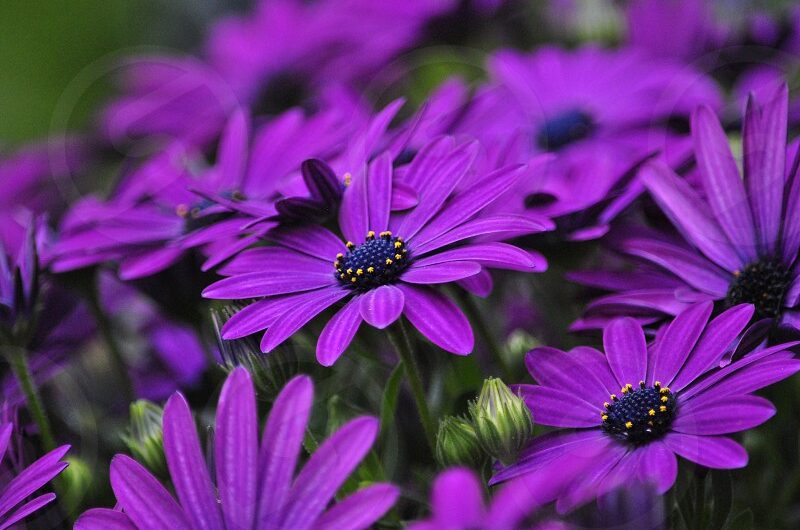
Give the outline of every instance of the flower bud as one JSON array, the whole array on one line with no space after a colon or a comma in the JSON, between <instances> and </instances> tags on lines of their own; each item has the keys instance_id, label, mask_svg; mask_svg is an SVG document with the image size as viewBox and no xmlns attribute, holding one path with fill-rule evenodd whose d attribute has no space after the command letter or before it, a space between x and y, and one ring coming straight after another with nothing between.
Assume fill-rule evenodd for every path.
<instances>
[{"instance_id":1,"label":"flower bud","mask_svg":"<svg viewBox=\"0 0 800 530\"><path fill-rule=\"evenodd\" d=\"M130 425L126 434L122 436L123 440L136 460L144 465L158 476L168 476L164 454L162 421L163 409L157 405L146 400L138 400L130 404Z\"/></svg>"},{"instance_id":2,"label":"flower bud","mask_svg":"<svg viewBox=\"0 0 800 530\"><path fill-rule=\"evenodd\" d=\"M61 487L59 493L59 502L64 509L69 514L76 514L86 496L88 496L94 484L94 472L87 462L76 456L69 456L65 459L68 463L68 467L55 479L61 483Z\"/></svg>"},{"instance_id":3,"label":"flower bud","mask_svg":"<svg viewBox=\"0 0 800 530\"><path fill-rule=\"evenodd\" d=\"M478 470L483 466L486 456L478 441L473 425L466 419L459 417L447 416L440 421L437 435L435 453L436 460L442 467L465 466Z\"/></svg>"},{"instance_id":4,"label":"flower bud","mask_svg":"<svg viewBox=\"0 0 800 530\"><path fill-rule=\"evenodd\" d=\"M530 412L523 400L512 392L502 380L495 378L485 380L481 391L477 400L471 403L469 408L478 441L483 449L490 455L507 465L515 461L519 452L533 435L533 420Z\"/></svg>"}]
</instances>

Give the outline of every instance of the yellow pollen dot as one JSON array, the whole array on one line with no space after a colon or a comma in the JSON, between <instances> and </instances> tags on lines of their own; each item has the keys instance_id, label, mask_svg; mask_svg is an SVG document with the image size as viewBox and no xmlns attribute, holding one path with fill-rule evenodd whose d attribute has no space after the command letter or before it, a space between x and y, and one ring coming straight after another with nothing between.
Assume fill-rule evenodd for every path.
<instances>
[{"instance_id":1,"label":"yellow pollen dot","mask_svg":"<svg viewBox=\"0 0 800 530\"><path fill-rule=\"evenodd\" d=\"M402 259L402 255L400 254L395 254L395 259L398 260Z\"/></svg>"},{"instance_id":2,"label":"yellow pollen dot","mask_svg":"<svg viewBox=\"0 0 800 530\"><path fill-rule=\"evenodd\" d=\"M602 421L607 421L608 419L608 415L606 414L602 414L601 417Z\"/></svg>"},{"instance_id":3,"label":"yellow pollen dot","mask_svg":"<svg viewBox=\"0 0 800 530\"><path fill-rule=\"evenodd\" d=\"M667 387L663 387L665 388L660 389L660 393L665 394L670 392L670 389Z\"/></svg>"},{"instance_id":4,"label":"yellow pollen dot","mask_svg":"<svg viewBox=\"0 0 800 530\"><path fill-rule=\"evenodd\" d=\"M352 175L348 172L346 172L343 176L344 185L346 186L350 186L352 182Z\"/></svg>"},{"instance_id":5,"label":"yellow pollen dot","mask_svg":"<svg viewBox=\"0 0 800 530\"><path fill-rule=\"evenodd\" d=\"M363 275L363 269L360 268L356 270L356 274L360 276L361 275Z\"/></svg>"},{"instance_id":6,"label":"yellow pollen dot","mask_svg":"<svg viewBox=\"0 0 800 530\"><path fill-rule=\"evenodd\" d=\"M741 275L741 271L737 270L736 269L733 273L734 277L739 277Z\"/></svg>"},{"instance_id":7,"label":"yellow pollen dot","mask_svg":"<svg viewBox=\"0 0 800 530\"><path fill-rule=\"evenodd\" d=\"M351 279L351 283L355 283L357 280L357 278L353 277Z\"/></svg>"},{"instance_id":8,"label":"yellow pollen dot","mask_svg":"<svg viewBox=\"0 0 800 530\"><path fill-rule=\"evenodd\" d=\"M343 279L345 278L345 274L343 272L341 275L340 273L340 278Z\"/></svg>"},{"instance_id":9,"label":"yellow pollen dot","mask_svg":"<svg viewBox=\"0 0 800 530\"><path fill-rule=\"evenodd\" d=\"M189 207L185 204L179 204L176 208L176 214L181 217L185 217L188 215L189 211Z\"/></svg>"},{"instance_id":10,"label":"yellow pollen dot","mask_svg":"<svg viewBox=\"0 0 800 530\"><path fill-rule=\"evenodd\" d=\"M375 267L368 267L367 272L368 273L373 273L375 269L373 268Z\"/></svg>"},{"instance_id":11,"label":"yellow pollen dot","mask_svg":"<svg viewBox=\"0 0 800 530\"><path fill-rule=\"evenodd\" d=\"M639 385L642 389L643 388L646 386L644 381L639 380L641 381L639 381Z\"/></svg>"},{"instance_id":12,"label":"yellow pollen dot","mask_svg":"<svg viewBox=\"0 0 800 530\"><path fill-rule=\"evenodd\" d=\"M662 396L660 400L661 400L662 403L667 403L669 399L668 396Z\"/></svg>"},{"instance_id":13,"label":"yellow pollen dot","mask_svg":"<svg viewBox=\"0 0 800 530\"><path fill-rule=\"evenodd\" d=\"M352 274L353 271L352 268L348 268L346 271L346 272L348 275Z\"/></svg>"},{"instance_id":14,"label":"yellow pollen dot","mask_svg":"<svg viewBox=\"0 0 800 530\"><path fill-rule=\"evenodd\" d=\"M663 405L659 407L660 412L665 412L667 411L667 407Z\"/></svg>"},{"instance_id":15,"label":"yellow pollen dot","mask_svg":"<svg viewBox=\"0 0 800 530\"><path fill-rule=\"evenodd\" d=\"M338 260L333 263L334 267L338 269L340 265L340 262Z\"/></svg>"},{"instance_id":16,"label":"yellow pollen dot","mask_svg":"<svg viewBox=\"0 0 800 530\"><path fill-rule=\"evenodd\" d=\"M338 259L342 259L344 256L344 254L342 253L337 253L336 258Z\"/></svg>"},{"instance_id":17,"label":"yellow pollen dot","mask_svg":"<svg viewBox=\"0 0 800 530\"><path fill-rule=\"evenodd\" d=\"M610 397L612 400L613 401L617 401L617 397L616 394L611 394Z\"/></svg>"},{"instance_id":18,"label":"yellow pollen dot","mask_svg":"<svg viewBox=\"0 0 800 530\"><path fill-rule=\"evenodd\" d=\"M648 412L649 417L650 416L654 416L656 413L654 409L650 409Z\"/></svg>"},{"instance_id":19,"label":"yellow pollen dot","mask_svg":"<svg viewBox=\"0 0 800 530\"><path fill-rule=\"evenodd\" d=\"M386 265L390 265L394 262L389 258L387 258L385 262Z\"/></svg>"},{"instance_id":20,"label":"yellow pollen dot","mask_svg":"<svg viewBox=\"0 0 800 530\"><path fill-rule=\"evenodd\" d=\"M374 238L375 236L375 232L371 230L367 232L367 238Z\"/></svg>"},{"instance_id":21,"label":"yellow pollen dot","mask_svg":"<svg viewBox=\"0 0 800 530\"><path fill-rule=\"evenodd\" d=\"M355 247L355 244L353 242L349 241L346 242L346 247L349 249L351 249Z\"/></svg>"},{"instance_id":22,"label":"yellow pollen dot","mask_svg":"<svg viewBox=\"0 0 800 530\"><path fill-rule=\"evenodd\" d=\"M655 381L654 386L655 388L659 388L661 386L661 382L659 381Z\"/></svg>"},{"instance_id":23,"label":"yellow pollen dot","mask_svg":"<svg viewBox=\"0 0 800 530\"><path fill-rule=\"evenodd\" d=\"M628 429L631 429L633 426L633 422L629 421L625 423L625 427Z\"/></svg>"},{"instance_id":24,"label":"yellow pollen dot","mask_svg":"<svg viewBox=\"0 0 800 530\"><path fill-rule=\"evenodd\" d=\"M608 409L609 407L610 409L610 403L606 402L603 403L604 408Z\"/></svg>"},{"instance_id":25,"label":"yellow pollen dot","mask_svg":"<svg viewBox=\"0 0 800 530\"><path fill-rule=\"evenodd\" d=\"M400 241L396 241L394 244L394 247L398 249L402 247L403 245Z\"/></svg>"}]
</instances>

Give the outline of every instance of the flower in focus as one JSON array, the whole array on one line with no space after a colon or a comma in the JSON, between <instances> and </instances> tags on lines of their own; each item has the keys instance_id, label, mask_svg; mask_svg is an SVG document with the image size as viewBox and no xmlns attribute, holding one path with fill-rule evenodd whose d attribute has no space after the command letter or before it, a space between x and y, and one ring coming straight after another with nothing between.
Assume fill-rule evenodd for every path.
<instances>
[{"instance_id":1,"label":"flower in focus","mask_svg":"<svg viewBox=\"0 0 800 530\"><path fill-rule=\"evenodd\" d=\"M519 452L533 435L533 420L530 413L523 400L509 389L502 380L495 378L485 380L478 399L470 404L469 410L478 440L486 453L506 464L515 461Z\"/></svg>"},{"instance_id":2,"label":"flower in focus","mask_svg":"<svg viewBox=\"0 0 800 530\"><path fill-rule=\"evenodd\" d=\"M754 319L765 319L791 329L800 329L800 279L798 264L800 245L800 182L796 157L786 147L787 121L787 91L784 85L764 100L750 100L745 115L743 129L743 174L739 171L727 139L716 116L708 107L699 107L693 116L692 129L699 170L700 190L696 190L664 164L653 162L643 169L641 178L652 196L679 233L680 239L644 235L624 237L617 245L627 255L640 261L667 280L653 283L651 289L639 289L623 283L614 288L615 293L592 303L586 315L597 324L616 315L629 313L653 317L675 314L696 300L714 300L724 308L747 302L755 306ZM586 271L573 277L581 282L601 284L607 273Z\"/></svg>"},{"instance_id":3,"label":"flower in focus","mask_svg":"<svg viewBox=\"0 0 800 530\"><path fill-rule=\"evenodd\" d=\"M74 526L80 530L104 530L110 527L147 529L156 528L184 529L197 528L258 529L267 528L299 530L323 527L365 529L380 518L396 501L399 491L388 483L371 485L328 507L335 494L369 450L377 435L378 421L370 417L356 418L339 429L312 454L298 475L294 475L313 400L313 387L309 378L301 375L288 383L273 405L259 447L256 399L252 382L246 370L239 368L232 371L223 387L217 408L214 449L216 477L213 483L198 437L191 411L182 395L174 394L166 404L163 417L163 434L165 457L177 499L137 461L120 454L112 460L110 472L111 485L116 496L118 509L92 509L81 516Z\"/></svg>"},{"instance_id":4,"label":"flower in focus","mask_svg":"<svg viewBox=\"0 0 800 530\"><path fill-rule=\"evenodd\" d=\"M22 520L53 501L57 496L53 493L45 493L25 502L24 501L62 472L68 465L63 459L70 446L62 446L50 452L12 476L7 476L7 469L0 470L0 513L0 527L5 528L13 527ZM0 426L0 465L11 448L14 424L6 423Z\"/></svg>"},{"instance_id":5,"label":"flower in focus","mask_svg":"<svg viewBox=\"0 0 800 530\"><path fill-rule=\"evenodd\" d=\"M533 472L557 457L583 460L587 466L574 476L572 486L558 500L559 511L569 509L633 481L653 484L660 495L671 488L677 475L677 455L705 467L727 469L745 467L748 457L746 450L727 435L760 425L776 413L772 403L751 393L800 371L800 363L788 349L798 342L781 344L754 352L719 369L720 361L747 325L755 308L739 304L710 321L712 303L699 303L679 314L648 348L642 327L630 318L616 319L603 330L604 353L589 347L579 347L567 352L547 347L531 350L525 364L538 385L520 385L520 391L539 424L565 428L534 439L515 463L499 470L492 479L492 484Z\"/></svg>"},{"instance_id":6,"label":"flower in focus","mask_svg":"<svg viewBox=\"0 0 800 530\"><path fill-rule=\"evenodd\" d=\"M470 170L478 148L474 143L457 144L446 136L427 145L404 170L405 182L421 191L415 208L392 213L393 168L390 154L384 153L371 162L367 171L354 176L342 200L338 223L346 242L325 227L313 226L275 230L266 236L275 245L245 250L219 270L226 277L205 289L202 296L215 299L259 299L230 318L223 328L223 339L243 337L265 329L260 348L267 353L283 342L317 315L343 299L348 301L327 323L317 342L317 358L322 365L332 365L350 344L362 321L382 330L403 315L433 343L450 352L463 355L472 352L473 332L460 308L430 285L453 283L480 274L484 267L539 273L547 267L543 256L495 240L548 230L550 221L511 215L478 216L482 210L511 188L521 173L521 167L506 167L480 178L460 192L453 192ZM491 237L490 242L469 241L478 236Z\"/></svg>"}]
</instances>

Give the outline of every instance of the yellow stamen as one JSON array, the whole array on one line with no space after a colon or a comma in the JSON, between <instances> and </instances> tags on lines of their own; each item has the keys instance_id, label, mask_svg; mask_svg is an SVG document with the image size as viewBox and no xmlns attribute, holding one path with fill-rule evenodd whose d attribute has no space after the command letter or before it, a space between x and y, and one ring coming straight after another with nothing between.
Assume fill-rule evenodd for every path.
<instances>
[{"instance_id":1,"label":"yellow stamen","mask_svg":"<svg viewBox=\"0 0 800 530\"><path fill-rule=\"evenodd\" d=\"M630 421L629 421L625 423L625 427L628 429L631 429L633 427L633 423Z\"/></svg>"}]
</instances>

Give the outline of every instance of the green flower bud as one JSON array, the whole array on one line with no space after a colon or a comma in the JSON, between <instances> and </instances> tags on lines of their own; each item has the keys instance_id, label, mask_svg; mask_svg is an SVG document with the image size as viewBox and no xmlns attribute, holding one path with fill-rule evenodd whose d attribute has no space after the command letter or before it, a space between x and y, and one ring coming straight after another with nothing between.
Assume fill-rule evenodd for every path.
<instances>
[{"instance_id":1,"label":"green flower bud","mask_svg":"<svg viewBox=\"0 0 800 530\"><path fill-rule=\"evenodd\" d=\"M533 435L533 420L530 412L522 399L518 396L513 394L506 384L498 378L490 378L485 380L481 391L477 400L470 403L469 408L478 441L486 452L506 465L515 462L519 452Z\"/></svg>"},{"instance_id":2,"label":"green flower bud","mask_svg":"<svg viewBox=\"0 0 800 530\"><path fill-rule=\"evenodd\" d=\"M66 513L71 514L77 513L84 499L90 492L94 483L94 473L92 469L83 459L73 456L67 456L65 460L68 462L68 466L56 479L61 487L59 489L59 503L63 506Z\"/></svg>"},{"instance_id":3,"label":"green flower bud","mask_svg":"<svg viewBox=\"0 0 800 530\"><path fill-rule=\"evenodd\" d=\"M465 466L478 470L483 466L486 456L478 441L474 426L467 420L460 417L447 416L440 421L436 440L435 455L437 461L442 467Z\"/></svg>"},{"instance_id":4,"label":"green flower bud","mask_svg":"<svg viewBox=\"0 0 800 530\"><path fill-rule=\"evenodd\" d=\"M163 436L162 423L163 409L157 405L146 400L137 400L130 405L130 425L126 434L121 437L128 447L133 457L157 475L162 477L167 476L167 471L163 446Z\"/></svg>"}]
</instances>

